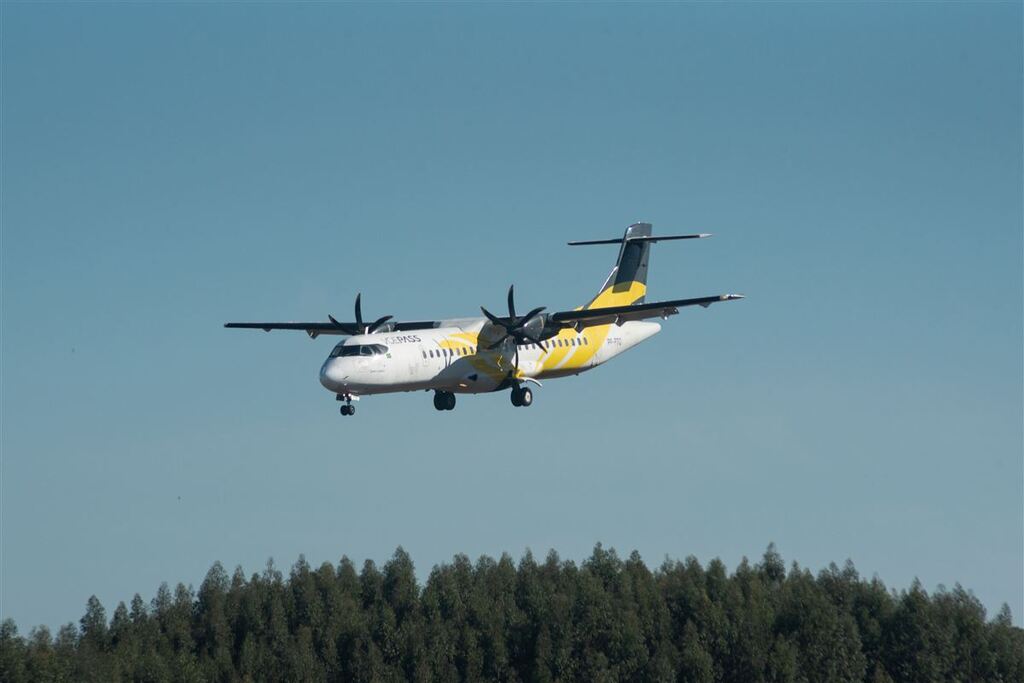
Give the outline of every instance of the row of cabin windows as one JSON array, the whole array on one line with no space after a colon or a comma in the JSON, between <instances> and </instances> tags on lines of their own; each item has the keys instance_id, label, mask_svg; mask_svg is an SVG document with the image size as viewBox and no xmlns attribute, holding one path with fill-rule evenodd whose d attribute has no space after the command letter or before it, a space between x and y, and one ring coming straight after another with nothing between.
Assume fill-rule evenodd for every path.
<instances>
[{"instance_id":1,"label":"row of cabin windows","mask_svg":"<svg viewBox=\"0 0 1024 683\"><path fill-rule=\"evenodd\" d=\"M542 342L540 345L531 343L526 344L524 348L540 348L549 349L557 347L582 346L590 344L586 337L575 337L567 339L558 338Z\"/></svg>"},{"instance_id":2,"label":"row of cabin windows","mask_svg":"<svg viewBox=\"0 0 1024 683\"><path fill-rule=\"evenodd\" d=\"M464 347L463 348L449 349L442 349L425 351L421 351L423 358L435 358L472 355L476 351Z\"/></svg>"},{"instance_id":3,"label":"row of cabin windows","mask_svg":"<svg viewBox=\"0 0 1024 683\"><path fill-rule=\"evenodd\" d=\"M538 345L533 343L525 344L523 348L538 348L551 349L557 347L582 346L590 344L586 337L575 337L577 338L564 339L558 338L542 342ZM477 350L464 347L461 348L421 351L424 359L429 358L436 358L473 355Z\"/></svg>"}]
</instances>

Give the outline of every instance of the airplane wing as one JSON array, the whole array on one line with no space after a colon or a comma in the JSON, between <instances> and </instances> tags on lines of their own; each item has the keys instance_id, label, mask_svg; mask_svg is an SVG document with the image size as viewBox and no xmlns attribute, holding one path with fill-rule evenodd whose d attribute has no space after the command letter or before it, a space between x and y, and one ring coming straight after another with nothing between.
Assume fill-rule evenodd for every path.
<instances>
[{"instance_id":1,"label":"airplane wing","mask_svg":"<svg viewBox=\"0 0 1024 683\"><path fill-rule=\"evenodd\" d=\"M698 305L706 308L714 303L743 299L744 295L734 294L724 294L715 296L608 307L573 310L552 313L548 320L570 326L592 326L673 315L679 312L679 308Z\"/></svg>"},{"instance_id":2,"label":"airplane wing","mask_svg":"<svg viewBox=\"0 0 1024 683\"><path fill-rule=\"evenodd\" d=\"M267 332L274 330L298 330L305 331L313 340L320 335L338 335L349 336L363 333L366 325L358 322L351 322L337 321L333 320L322 322L233 322L225 323L225 328L250 329L261 329ZM408 321L404 322L392 322L386 323L388 331L396 331L429 329L436 326L436 321Z\"/></svg>"}]
</instances>

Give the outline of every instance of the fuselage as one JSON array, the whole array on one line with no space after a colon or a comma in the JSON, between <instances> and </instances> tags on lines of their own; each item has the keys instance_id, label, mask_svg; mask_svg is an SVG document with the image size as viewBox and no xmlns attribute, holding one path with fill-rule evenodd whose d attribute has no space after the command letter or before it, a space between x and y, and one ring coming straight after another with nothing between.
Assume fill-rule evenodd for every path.
<instances>
[{"instance_id":1,"label":"fuselage","mask_svg":"<svg viewBox=\"0 0 1024 683\"><path fill-rule=\"evenodd\" d=\"M569 327L539 344L530 343L518 346L518 369L515 364L514 347L510 342L490 348L498 339L485 317L445 320L440 327L406 332L389 332L352 336L336 345L320 370L320 383L332 393L353 396L432 389L456 393L483 393L507 388L512 381L542 380L575 375L598 366L659 332L662 327L657 322L635 321L586 327L578 331Z\"/></svg>"}]
</instances>

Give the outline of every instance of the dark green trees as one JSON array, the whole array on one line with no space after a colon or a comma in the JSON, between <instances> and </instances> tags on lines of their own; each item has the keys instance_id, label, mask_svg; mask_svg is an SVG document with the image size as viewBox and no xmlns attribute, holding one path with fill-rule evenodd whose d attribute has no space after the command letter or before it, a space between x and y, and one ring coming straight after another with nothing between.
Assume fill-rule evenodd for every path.
<instances>
[{"instance_id":1,"label":"dark green trees","mask_svg":"<svg viewBox=\"0 0 1024 683\"><path fill-rule=\"evenodd\" d=\"M816 576L794 565L789 571L772 545L756 565L743 560L731 575L718 559L703 567L694 557L650 570L635 551L625 560L599 544L581 565L561 560L553 550L541 564L528 551L517 564L508 556L471 560L462 554L431 571L424 586L418 584L412 558L401 548L381 567L368 560L359 571L347 558L313 569L302 556L286 577L269 561L265 571L247 578L239 567L231 576L216 562L196 592L180 583L173 591L163 583L149 606L136 594L128 605L119 603L109 618L98 598L90 597L78 626L63 626L55 637L43 626L22 637L11 620L0 623L0 681L571 681L817 682L822 681L1024 681L1024 631L1014 627L1007 607L990 622L977 598L959 586L929 595L917 581L906 592L889 592L878 579L862 580L852 565L829 567Z\"/></svg>"}]
</instances>

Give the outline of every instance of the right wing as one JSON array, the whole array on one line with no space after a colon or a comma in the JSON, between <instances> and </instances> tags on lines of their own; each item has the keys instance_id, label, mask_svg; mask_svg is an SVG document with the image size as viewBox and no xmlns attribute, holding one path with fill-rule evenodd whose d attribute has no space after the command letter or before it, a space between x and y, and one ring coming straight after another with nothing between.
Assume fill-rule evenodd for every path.
<instances>
[{"instance_id":1,"label":"right wing","mask_svg":"<svg viewBox=\"0 0 1024 683\"><path fill-rule=\"evenodd\" d=\"M714 303L742 299L744 295L734 294L723 294L723 295L647 303L556 312L550 315L549 320L566 325L592 326L658 317L665 317L676 314L681 307L698 305L706 308Z\"/></svg>"}]
</instances>

